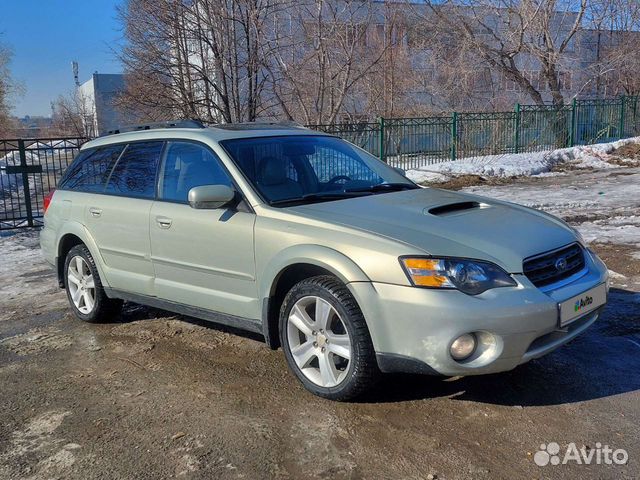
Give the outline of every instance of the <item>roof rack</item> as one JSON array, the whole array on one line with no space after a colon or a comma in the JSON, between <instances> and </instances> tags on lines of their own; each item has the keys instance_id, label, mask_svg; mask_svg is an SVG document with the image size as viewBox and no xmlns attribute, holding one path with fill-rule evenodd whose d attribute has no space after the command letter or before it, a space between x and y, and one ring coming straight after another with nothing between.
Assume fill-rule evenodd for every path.
<instances>
[{"instance_id":1,"label":"roof rack","mask_svg":"<svg viewBox=\"0 0 640 480\"><path fill-rule=\"evenodd\" d=\"M107 131L103 136L111 135L128 132L142 131L145 130L167 128L205 128L205 125L201 121L193 119L184 119L180 120L171 120L158 122L154 122L145 124L124 126L119 128Z\"/></svg>"},{"instance_id":2,"label":"roof rack","mask_svg":"<svg viewBox=\"0 0 640 480\"><path fill-rule=\"evenodd\" d=\"M248 130L261 130L278 128L289 129L304 129L305 127L298 123L291 121L256 121L254 122L246 122L230 123L214 124L210 126L218 129L237 131Z\"/></svg>"}]
</instances>

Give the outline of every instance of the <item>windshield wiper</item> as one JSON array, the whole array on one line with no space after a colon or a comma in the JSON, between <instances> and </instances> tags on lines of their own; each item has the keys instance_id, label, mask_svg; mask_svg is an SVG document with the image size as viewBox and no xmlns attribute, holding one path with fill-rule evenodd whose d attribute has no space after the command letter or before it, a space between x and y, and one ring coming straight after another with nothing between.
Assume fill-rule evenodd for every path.
<instances>
[{"instance_id":1,"label":"windshield wiper","mask_svg":"<svg viewBox=\"0 0 640 480\"><path fill-rule=\"evenodd\" d=\"M357 191L352 191L329 192L325 193L312 193L306 194L300 197L290 198L278 200L270 201L269 205L273 206L296 203L304 203L318 201L358 197L367 195L371 193L370 191Z\"/></svg>"},{"instance_id":2,"label":"windshield wiper","mask_svg":"<svg viewBox=\"0 0 640 480\"><path fill-rule=\"evenodd\" d=\"M383 183L364 187L360 187L346 190L346 192L383 192L398 191L408 189L416 189L421 188L414 184L395 182L397 183Z\"/></svg>"}]
</instances>

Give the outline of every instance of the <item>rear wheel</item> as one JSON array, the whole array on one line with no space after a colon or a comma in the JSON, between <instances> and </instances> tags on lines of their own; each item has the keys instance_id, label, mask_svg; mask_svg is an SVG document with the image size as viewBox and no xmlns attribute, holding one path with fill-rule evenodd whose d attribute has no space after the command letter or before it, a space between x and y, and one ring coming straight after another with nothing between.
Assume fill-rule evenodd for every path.
<instances>
[{"instance_id":1,"label":"rear wheel","mask_svg":"<svg viewBox=\"0 0 640 480\"><path fill-rule=\"evenodd\" d=\"M107 320L118 313L122 305L122 301L108 298L105 293L93 258L85 245L81 244L73 247L69 252L65 260L65 287L70 304L75 315L80 319L87 322L99 322Z\"/></svg>"},{"instance_id":2,"label":"rear wheel","mask_svg":"<svg viewBox=\"0 0 640 480\"><path fill-rule=\"evenodd\" d=\"M308 390L319 396L335 400L349 400L361 394L374 384L378 372L373 345L362 312L346 286L332 276L318 276L301 281L292 288L285 298L280 313L280 326L281 342L289 367Z\"/></svg>"}]
</instances>

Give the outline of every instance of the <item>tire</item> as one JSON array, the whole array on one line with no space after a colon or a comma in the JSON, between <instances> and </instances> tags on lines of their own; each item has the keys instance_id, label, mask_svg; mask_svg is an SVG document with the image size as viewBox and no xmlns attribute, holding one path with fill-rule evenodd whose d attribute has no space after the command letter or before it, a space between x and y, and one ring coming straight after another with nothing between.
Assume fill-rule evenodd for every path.
<instances>
[{"instance_id":1,"label":"tire","mask_svg":"<svg viewBox=\"0 0 640 480\"><path fill-rule=\"evenodd\" d=\"M307 390L323 398L340 401L351 400L361 395L374 386L379 374L372 342L363 314L347 287L333 276L316 276L297 283L287 294L280 309L279 327L282 347L289 367Z\"/></svg>"},{"instance_id":2,"label":"tire","mask_svg":"<svg viewBox=\"0 0 640 480\"><path fill-rule=\"evenodd\" d=\"M111 299L107 297L103 287L93 258L87 247L83 243L72 247L65 258L64 273L64 283L68 299L75 316L84 322L98 323L110 320L119 313L122 306L122 301L117 299Z\"/></svg>"}]
</instances>

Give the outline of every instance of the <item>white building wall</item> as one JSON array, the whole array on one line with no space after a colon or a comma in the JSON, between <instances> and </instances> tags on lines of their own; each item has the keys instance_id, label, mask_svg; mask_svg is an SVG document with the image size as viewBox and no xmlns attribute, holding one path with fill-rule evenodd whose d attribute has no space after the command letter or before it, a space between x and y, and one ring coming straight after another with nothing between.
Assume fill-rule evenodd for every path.
<instances>
[{"instance_id":1,"label":"white building wall","mask_svg":"<svg viewBox=\"0 0 640 480\"><path fill-rule=\"evenodd\" d=\"M94 73L91 78L77 88L77 99L87 134L91 136L97 136L127 124L132 122L125 113L117 107L116 102L117 96L125 90L125 74L102 74Z\"/></svg>"}]
</instances>

